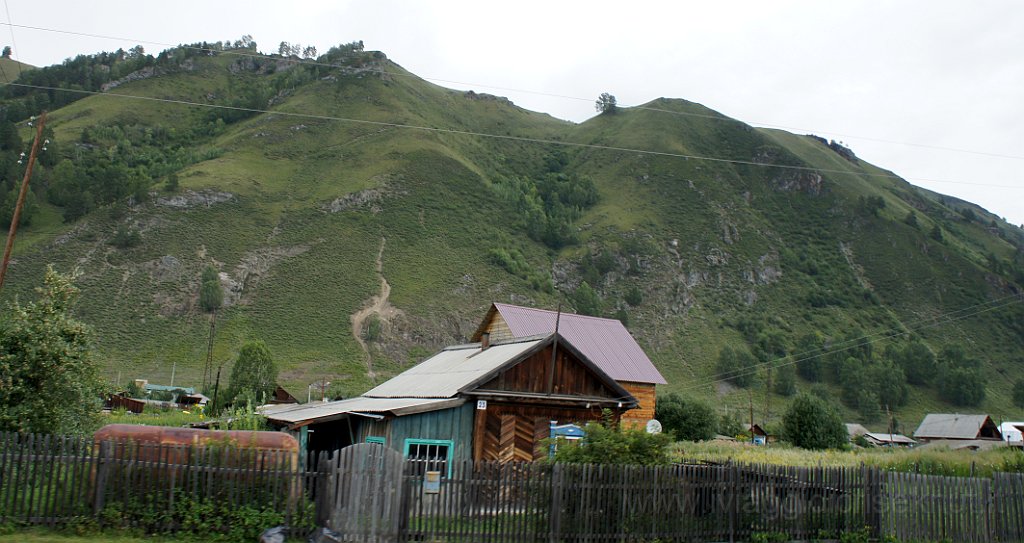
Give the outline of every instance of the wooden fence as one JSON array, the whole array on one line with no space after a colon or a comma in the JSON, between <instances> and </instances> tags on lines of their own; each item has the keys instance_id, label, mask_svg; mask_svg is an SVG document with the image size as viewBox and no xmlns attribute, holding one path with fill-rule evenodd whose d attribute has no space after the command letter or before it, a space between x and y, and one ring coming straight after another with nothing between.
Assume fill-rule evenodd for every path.
<instances>
[{"instance_id":1,"label":"wooden fence","mask_svg":"<svg viewBox=\"0 0 1024 543\"><path fill-rule=\"evenodd\" d=\"M407 520L401 540L488 541L496 542L547 541L574 542L605 541L743 541L758 533L787 533L793 539L838 538L839 534L862 529L865 523L878 523L877 511L871 504L876 501L880 472L864 468L804 468L740 465L723 466L687 465L663 467L466 463L453 466L451 476L442 479L438 493L430 493L422 475L407 474L404 479Z\"/></svg>"},{"instance_id":2,"label":"wooden fence","mask_svg":"<svg viewBox=\"0 0 1024 543\"><path fill-rule=\"evenodd\" d=\"M138 528L151 532L173 532L195 520L196 511L216 509L221 512L247 508L276 511L284 524L295 525L312 522L312 512L307 510L304 489L312 487L318 474L300 469L295 454L287 451L262 451L233 447L195 447L111 441L96 444L90 439L54 436L0 433L0 523L12 522L55 526L84 517L94 517L107 523ZM211 531L227 531L231 526L208 526Z\"/></svg>"},{"instance_id":3,"label":"wooden fence","mask_svg":"<svg viewBox=\"0 0 1024 543\"><path fill-rule=\"evenodd\" d=\"M681 465L658 467L480 463L445 464L437 480L395 452L377 445L361 445L314 458L303 468L290 454L223 447L192 448L108 442L100 445L78 438L0 434L0 522L57 525L79 518L95 518L154 532L189 530L198 508L250 508L280 512L281 522L293 526L325 525L346 534L346 541L557 542L622 541L742 541L759 534L786 533L792 540L835 539L841 534L866 528L872 537L893 536L901 540L1024 541L1024 474L997 474L992 478L951 478L884 472L871 468L803 468L757 465ZM228 526L208 526L213 531L227 531Z\"/></svg>"}]
</instances>

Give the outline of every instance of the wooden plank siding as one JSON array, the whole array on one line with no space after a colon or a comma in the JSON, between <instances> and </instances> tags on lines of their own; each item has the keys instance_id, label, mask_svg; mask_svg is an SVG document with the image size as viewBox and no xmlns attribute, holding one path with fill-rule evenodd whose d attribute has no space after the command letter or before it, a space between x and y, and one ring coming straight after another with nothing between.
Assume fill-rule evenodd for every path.
<instances>
[{"instance_id":1,"label":"wooden plank siding","mask_svg":"<svg viewBox=\"0 0 1024 543\"><path fill-rule=\"evenodd\" d=\"M627 411L623 413L622 420L623 425L629 428L642 427L651 419L655 418L656 400L656 389L654 384L646 383L626 382L620 381L619 384L638 400L639 404L636 408Z\"/></svg>"},{"instance_id":2,"label":"wooden plank siding","mask_svg":"<svg viewBox=\"0 0 1024 543\"><path fill-rule=\"evenodd\" d=\"M551 369L552 347L548 346L519 363L502 372L497 376L479 387L474 393L483 393L482 391L493 391L547 393L607 398L611 400L621 400L616 392L603 383L597 374L578 360L568 349L558 348L554 367L553 390L548 390Z\"/></svg>"},{"instance_id":3,"label":"wooden plank siding","mask_svg":"<svg viewBox=\"0 0 1024 543\"><path fill-rule=\"evenodd\" d=\"M450 440L454 443L451 460L460 462L471 460L473 456L473 441L474 405L467 403L458 407L397 417L391 417L378 421L366 418L353 417L353 424L359 426L356 432L357 442L365 442L368 437L381 437L385 439L385 445L403 454L406 439Z\"/></svg>"},{"instance_id":4,"label":"wooden plank siding","mask_svg":"<svg viewBox=\"0 0 1024 543\"><path fill-rule=\"evenodd\" d=\"M491 342L503 341L510 340L515 338L509 326L500 313L495 312L492 318L485 328L485 332L489 334L489 338Z\"/></svg>"}]
</instances>

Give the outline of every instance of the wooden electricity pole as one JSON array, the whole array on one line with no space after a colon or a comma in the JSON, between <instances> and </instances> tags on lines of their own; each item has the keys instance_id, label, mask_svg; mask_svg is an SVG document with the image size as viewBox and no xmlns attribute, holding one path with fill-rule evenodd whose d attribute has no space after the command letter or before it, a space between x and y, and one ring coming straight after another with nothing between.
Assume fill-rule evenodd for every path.
<instances>
[{"instance_id":1,"label":"wooden electricity pole","mask_svg":"<svg viewBox=\"0 0 1024 543\"><path fill-rule=\"evenodd\" d=\"M25 199L27 195L29 184L38 150L43 139L43 133L46 117L46 112L43 112L38 120L36 135L30 152L29 159L14 211L7 239L3 258L0 264L0 288L2 288L6 274L13 246L17 228L19 222Z\"/></svg>"}]
</instances>

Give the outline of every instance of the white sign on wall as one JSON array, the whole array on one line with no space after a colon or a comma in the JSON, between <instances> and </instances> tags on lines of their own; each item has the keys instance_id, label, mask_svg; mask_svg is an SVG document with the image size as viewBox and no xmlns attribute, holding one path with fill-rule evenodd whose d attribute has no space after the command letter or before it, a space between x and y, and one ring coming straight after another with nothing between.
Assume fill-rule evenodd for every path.
<instances>
[{"instance_id":1,"label":"white sign on wall","mask_svg":"<svg viewBox=\"0 0 1024 543\"><path fill-rule=\"evenodd\" d=\"M485 400L478 400L476 405L476 409L479 410L486 410L487 408L487 401Z\"/></svg>"}]
</instances>

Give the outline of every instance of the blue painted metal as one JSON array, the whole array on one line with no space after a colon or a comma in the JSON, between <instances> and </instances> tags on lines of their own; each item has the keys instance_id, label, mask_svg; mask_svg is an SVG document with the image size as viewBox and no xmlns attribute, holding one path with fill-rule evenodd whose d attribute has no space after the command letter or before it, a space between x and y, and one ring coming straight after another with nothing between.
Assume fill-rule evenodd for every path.
<instances>
[{"instance_id":1,"label":"blue painted metal","mask_svg":"<svg viewBox=\"0 0 1024 543\"><path fill-rule=\"evenodd\" d=\"M556 438L561 437L570 440L580 440L587 434L580 426L573 424L566 424L558 425L557 421L551 420L549 427L549 436L550 440L549 451L549 457L554 458L557 448Z\"/></svg>"}]
</instances>

